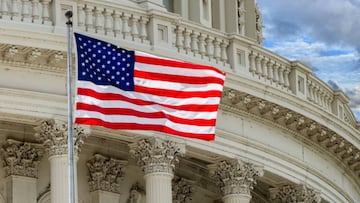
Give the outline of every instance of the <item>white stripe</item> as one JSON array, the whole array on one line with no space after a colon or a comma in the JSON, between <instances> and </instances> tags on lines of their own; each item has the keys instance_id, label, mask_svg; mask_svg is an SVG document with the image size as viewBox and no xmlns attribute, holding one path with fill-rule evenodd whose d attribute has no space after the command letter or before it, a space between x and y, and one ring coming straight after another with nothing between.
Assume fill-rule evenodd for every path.
<instances>
[{"instance_id":1,"label":"white stripe","mask_svg":"<svg viewBox=\"0 0 360 203\"><path fill-rule=\"evenodd\" d=\"M198 112L190 111L178 110L164 107L157 105L145 105L143 106L123 101L121 101L115 100L117 101L109 100L100 100L89 96L77 95L77 99L76 97L77 102L79 102L91 105L95 105L104 108L123 108L135 110L141 112L147 113L162 112L166 114L181 118L188 119L215 119L217 114L217 112Z\"/></svg>"},{"instance_id":2,"label":"white stripe","mask_svg":"<svg viewBox=\"0 0 360 203\"><path fill-rule=\"evenodd\" d=\"M137 62L135 62L135 70L146 71L144 72L160 73L172 75L190 76L193 77L211 77L218 78L224 80L225 76L213 70L200 69L182 68L171 67L158 65L149 64Z\"/></svg>"},{"instance_id":3,"label":"white stripe","mask_svg":"<svg viewBox=\"0 0 360 203\"><path fill-rule=\"evenodd\" d=\"M191 92L195 91L204 92L212 90L222 91L223 87L222 85L218 84L190 84L174 82L170 82L155 80L146 79L142 78L134 77L134 83L137 85L152 88L157 88L162 89L166 88L167 89L180 91L187 92Z\"/></svg>"},{"instance_id":4,"label":"white stripe","mask_svg":"<svg viewBox=\"0 0 360 203\"><path fill-rule=\"evenodd\" d=\"M114 123L131 123L144 124L159 125L166 126L174 130L183 132L188 133L196 133L203 134L214 133L215 131L215 126L200 126L192 125L180 124L174 123L165 118L165 119L144 118L140 118L135 116L131 116L113 115L109 116L102 114L98 112L93 112L87 111L80 110L76 111L76 118L97 118L107 122Z\"/></svg>"},{"instance_id":5,"label":"white stripe","mask_svg":"<svg viewBox=\"0 0 360 203\"><path fill-rule=\"evenodd\" d=\"M80 88L85 88L92 89L97 92L102 93L110 93L119 94L132 99L138 99L166 105L182 105L195 104L202 105L206 104L211 105L215 105L219 104L220 100L220 97L198 98L200 97L186 98L175 98L171 97L159 96L131 91L124 91L118 88L114 87L110 85L95 85L94 83L87 81L79 81L78 79L77 83L77 87Z\"/></svg>"}]
</instances>

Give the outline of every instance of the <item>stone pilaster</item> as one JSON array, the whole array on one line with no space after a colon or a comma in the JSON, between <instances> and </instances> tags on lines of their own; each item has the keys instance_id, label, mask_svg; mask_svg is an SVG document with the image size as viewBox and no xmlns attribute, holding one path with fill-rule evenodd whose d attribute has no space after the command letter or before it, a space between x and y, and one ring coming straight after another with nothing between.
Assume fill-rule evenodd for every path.
<instances>
[{"instance_id":1,"label":"stone pilaster","mask_svg":"<svg viewBox=\"0 0 360 203\"><path fill-rule=\"evenodd\" d=\"M49 155L50 166L50 170L51 178L50 176L51 186L51 203L62 203L68 201L69 197L68 185L68 178L69 174L68 165L68 145L67 141L68 137L67 127L67 123L57 120L49 120L43 122L37 127L34 129L38 132L34 136L38 138L38 140L42 141L45 148ZM80 148L83 143L85 138L90 134L89 129L81 126L75 126L73 131L74 149L74 173L75 189L77 184L77 167L78 153L80 152ZM77 192L75 192L75 200L77 203Z\"/></svg>"},{"instance_id":2,"label":"stone pilaster","mask_svg":"<svg viewBox=\"0 0 360 203\"><path fill-rule=\"evenodd\" d=\"M36 187L38 174L38 165L42 156L42 151L37 144L35 144L8 139L2 147L3 156L3 165L5 170L6 182L7 202L18 203L27 202L32 203L36 203L36 199L37 195Z\"/></svg>"},{"instance_id":3,"label":"stone pilaster","mask_svg":"<svg viewBox=\"0 0 360 203\"><path fill-rule=\"evenodd\" d=\"M251 191L256 183L256 178L263 175L263 168L259 166L255 166L254 164L246 162L239 160L232 160L228 161L223 161L218 164L216 164L209 166L212 175L217 181L217 183L220 187L223 194L223 198L224 203L249 203L251 199Z\"/></svg>"},{"instance_id":4,"label":"stone pilaster","mask_svg":"<svg viewBox=\"0 0 360 203\"><path fill-rule=\"evenodd\" d=\"M144 139L136 143L130 145L132 155L138 159L138 163L142 168L145 173L144 177L146 184L146 203L167 203L172 202L172 192L171 181L173 177L175 165L178 161L178 156L185 154L185 146L171 141L167 141L156 138L151 138L147 139Z\"/></svg>"},{"instance_id":5,"label":"stone pilaster","mask_svg":"<svg viewBox=\"0 0 360 203\"><path fill-rule=\"evenodd\" d=\"M127 161L120 160L103 156L104 155L96 154L87 162L87 166L89 171L89 182L90 190L93 202L106 202L110 203L114 202L119 202L120 196L120 184L123 179L124 175L124 169Z\"/></svg>"},{"instance_id":6,"label":"stone pilaster","mask_svg":"<svg viewBox=\"0 0 360 203\"><path fill-rule=\"evenodd\" d=\"M320 191L304 186L306 185L282 185L275 188L273 188L269 189L271 201L275 203L295 203L299 202L304 203L319 203L321 202Z\"/></svg>"},{"instance_id":7,"label":"stone pilaster","mask_svg":"<svg viewBox=\"0 0 360 203\"><path fill-rule=\"evenodd\" d=\"M172 184L173 185L172 189L173 203L186 203L193 199L190 197L192 196L194 189L192 186L192 185L189 180L185 180L187 179L177 177L173 179Z\"/></svg>"}]
</instances>

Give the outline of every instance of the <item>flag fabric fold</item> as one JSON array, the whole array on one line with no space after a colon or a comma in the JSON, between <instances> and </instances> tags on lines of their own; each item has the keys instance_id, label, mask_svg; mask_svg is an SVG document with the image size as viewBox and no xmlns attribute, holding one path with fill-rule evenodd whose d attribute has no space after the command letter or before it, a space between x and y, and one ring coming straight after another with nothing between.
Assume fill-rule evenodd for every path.
<instances>
[{"instance_id":1,"label":"flag fabric fold","mask_svg":"<svg viewBox=\"0 0 360 203\"><path fill-rule=\"evenodd\" d=\"M81 34L75 33L77 52L78 79L76 83L77 87L75 123L101 126L112 129L133 130L150 130L180 136L205 140L215 140L215 128L217 112L223 88L225 73L213 67L164 58L136 51L127 50L110 43Z\"/></svg>"}]
</instances>

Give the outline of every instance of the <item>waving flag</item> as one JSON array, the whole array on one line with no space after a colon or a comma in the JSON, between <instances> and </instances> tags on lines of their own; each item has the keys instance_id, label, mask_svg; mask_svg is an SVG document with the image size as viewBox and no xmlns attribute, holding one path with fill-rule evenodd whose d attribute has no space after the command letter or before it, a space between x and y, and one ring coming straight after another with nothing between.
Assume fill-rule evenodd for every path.
<instances>
[{"instance_id":1,"label":"waving flag","mask_svg":"<svg viewBox=\"0 0 360 203\"><path fill-rule=\"evenodd\" d=\"M214 140L216 117L224 82L225 74L214 67L184 62L155 56L136 51L130 51L109 43L77 33L75 33L77 52L78 73L76 105L75 122L79 124L97 125L112 129L135 130L151 130L179 136L209 140Z\"/></svg>"}]
</instances>

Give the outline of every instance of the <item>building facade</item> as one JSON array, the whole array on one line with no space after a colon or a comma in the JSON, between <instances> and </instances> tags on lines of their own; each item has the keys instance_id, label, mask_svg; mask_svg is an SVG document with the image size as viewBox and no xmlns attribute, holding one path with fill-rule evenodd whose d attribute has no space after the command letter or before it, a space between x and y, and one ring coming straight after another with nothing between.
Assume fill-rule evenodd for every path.
<instances>
[{"instance_id":1,"label":"building facade","mask_svg":"<svg viewBox=\"0 0 360 203\"><path fill-rule=\"evenodd\" d=\"M147 131L117 131L99 127L75 126L74 132L75 154L76 200L80 203L247 203L290 202L319 203L360 202L360 127L349 107L349 99L342 91L335 91L315 76L310 68L297 61L291 61L262 47L262 17L255 0L50 0L1 0L0 8L0 137L2 164L0 168L0 203L62 203L68 201L67 140L67 62L67 43L64 12L72 9L74 30L121 46L175 59L210 65L218 68L227 74L218 116L215 142L208 142L178 137Z\"/></svg>"}]
</instances>

